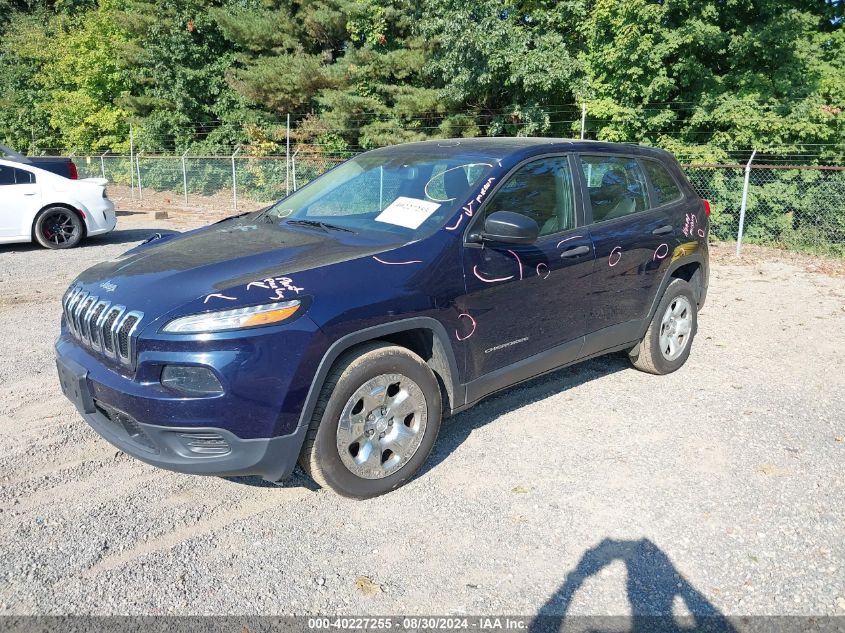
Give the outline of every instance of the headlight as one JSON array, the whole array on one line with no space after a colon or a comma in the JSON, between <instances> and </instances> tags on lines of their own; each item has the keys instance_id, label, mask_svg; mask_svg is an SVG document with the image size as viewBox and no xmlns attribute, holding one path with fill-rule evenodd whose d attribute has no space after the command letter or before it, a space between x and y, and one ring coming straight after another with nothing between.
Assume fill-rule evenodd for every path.
<instances>
[{"instance_id":1,"label":"headlight","mask_svg":"<svg viewBox=\"0 0 845 633\"><path fill-rule=\"evenodd\" d=\"M205 333L226 331L274 324L290 318L299 308L301 303L298 299L285 302L275 303L197 314L178 318L166 324L162 331L170 333Z\"/></svg>"}]
</instances>

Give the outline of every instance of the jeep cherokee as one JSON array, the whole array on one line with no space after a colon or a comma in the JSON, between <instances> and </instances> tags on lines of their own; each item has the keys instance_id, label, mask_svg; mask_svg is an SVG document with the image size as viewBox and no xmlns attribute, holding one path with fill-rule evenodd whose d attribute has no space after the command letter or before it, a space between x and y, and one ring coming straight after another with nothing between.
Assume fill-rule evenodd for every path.
<instances>
[{"instance_id":1,"label":"jeep cherokee","mask_svg":"<svg viewBox=\"0 0 845 633\"><path fill-rule=\"evenodd\" d=\"M97 433L122 450L150 464L186 473L260 476L274 483L286 478L298 462L313 479L343 495L365 499L407 483L430 454L443 417L463 410L496 391L575 362L615 351L626 350L636 368L659 375L678 370L689 355L708 284L708 203L695 194L675 159L665 151L631 145L530 138L491 138L418 142L368 151L342 164L272 206L181 234L159 236L78 276L64 297L61 333L55 348L62 389Z\"/></svg>"}]
</instances>

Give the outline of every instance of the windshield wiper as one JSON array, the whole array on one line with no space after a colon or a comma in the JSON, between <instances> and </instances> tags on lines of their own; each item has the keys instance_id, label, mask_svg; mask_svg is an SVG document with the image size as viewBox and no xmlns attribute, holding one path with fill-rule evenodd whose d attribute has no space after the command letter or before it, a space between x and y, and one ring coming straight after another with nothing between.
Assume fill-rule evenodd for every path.
<instances>
[{"instance_id":1,"label":"windshield wiper","mask_svg":"<svg viewBox=\"0 0 845 633\"><path fill-rule=\"evenodd\" d=\"M287 220L286 224L301 226L306 226L320 229L326 232L332 230L352 233L356 233L353 230L343 227L315 220L308 220L297 219L293 220Z\"/></svg>"}]
</instances>

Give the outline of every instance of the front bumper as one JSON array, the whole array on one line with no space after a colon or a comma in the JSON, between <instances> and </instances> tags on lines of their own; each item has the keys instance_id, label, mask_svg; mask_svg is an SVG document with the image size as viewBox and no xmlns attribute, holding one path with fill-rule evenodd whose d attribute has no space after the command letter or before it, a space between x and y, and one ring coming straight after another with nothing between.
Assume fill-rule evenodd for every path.
<instances>
[{"instance_id":1,"label":"front bumper","mask_svg":"<svg viewBox=\"0 0 845 633\"><path fill-rule=\"evenodd\" d=\"M81 345L64 329L55 346L57 368L63 391L94 430L122 451L152 465L182 473L227 476L257 475L275 483L293 472L308 426L299 420L304 391L295 374L289 378L271 373L280 358L273 345L281 343L292 349L307 342L314 331L289 332L285 337L268 337L251 348L245 347L242 341L218 342L219 348L201 352L190 352L172 347L142 352L135 372L110 362ZM189 363L201 359L219 372L226 391L224 395L205 398L180 397L165 389L155 378L163 363ZM299 328L310 330L309 321L301 318ZM255 391L248 391L256 382L260 383Z\"/></svg>"},{"instance_id":2,"label":"front bumper","mask_svg":"<svg viewBox=\"0 0 845 633\"><path fill-rule=\"evenodd\" d=\"M181 473L226 476L258 475L268 481L277 482L289 476L294 469L304 438L302 433L274 438L241 439L225 429L210 427L166 427L142 423L115 409L108 408L95 401L96 410L92 413L80 412L85 421L101 436L123 452L154 466ZM215 450L216 454L195 453L196 449Z\"/></svg>"}]
</instances>

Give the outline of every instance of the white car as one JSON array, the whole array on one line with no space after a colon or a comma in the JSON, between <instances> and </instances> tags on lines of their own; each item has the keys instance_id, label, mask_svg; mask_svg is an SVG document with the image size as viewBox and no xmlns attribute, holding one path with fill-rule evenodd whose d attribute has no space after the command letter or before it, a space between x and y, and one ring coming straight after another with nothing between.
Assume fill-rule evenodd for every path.
<instances>
[{"instance_id":1,"label":"white car","mask_svg":"<svg viewBox=\"0 0 845 633\"><path fill-rule=\"evenodd\" d=\"M116 227L116 216L113 203L108 199L105 188L107 180L94 178L79 180L72 180L22 162L0 159L0 244L36 241L46 248L59 249L76 246L85 237L108 233Z\"/></svg>"}]
</instances>

